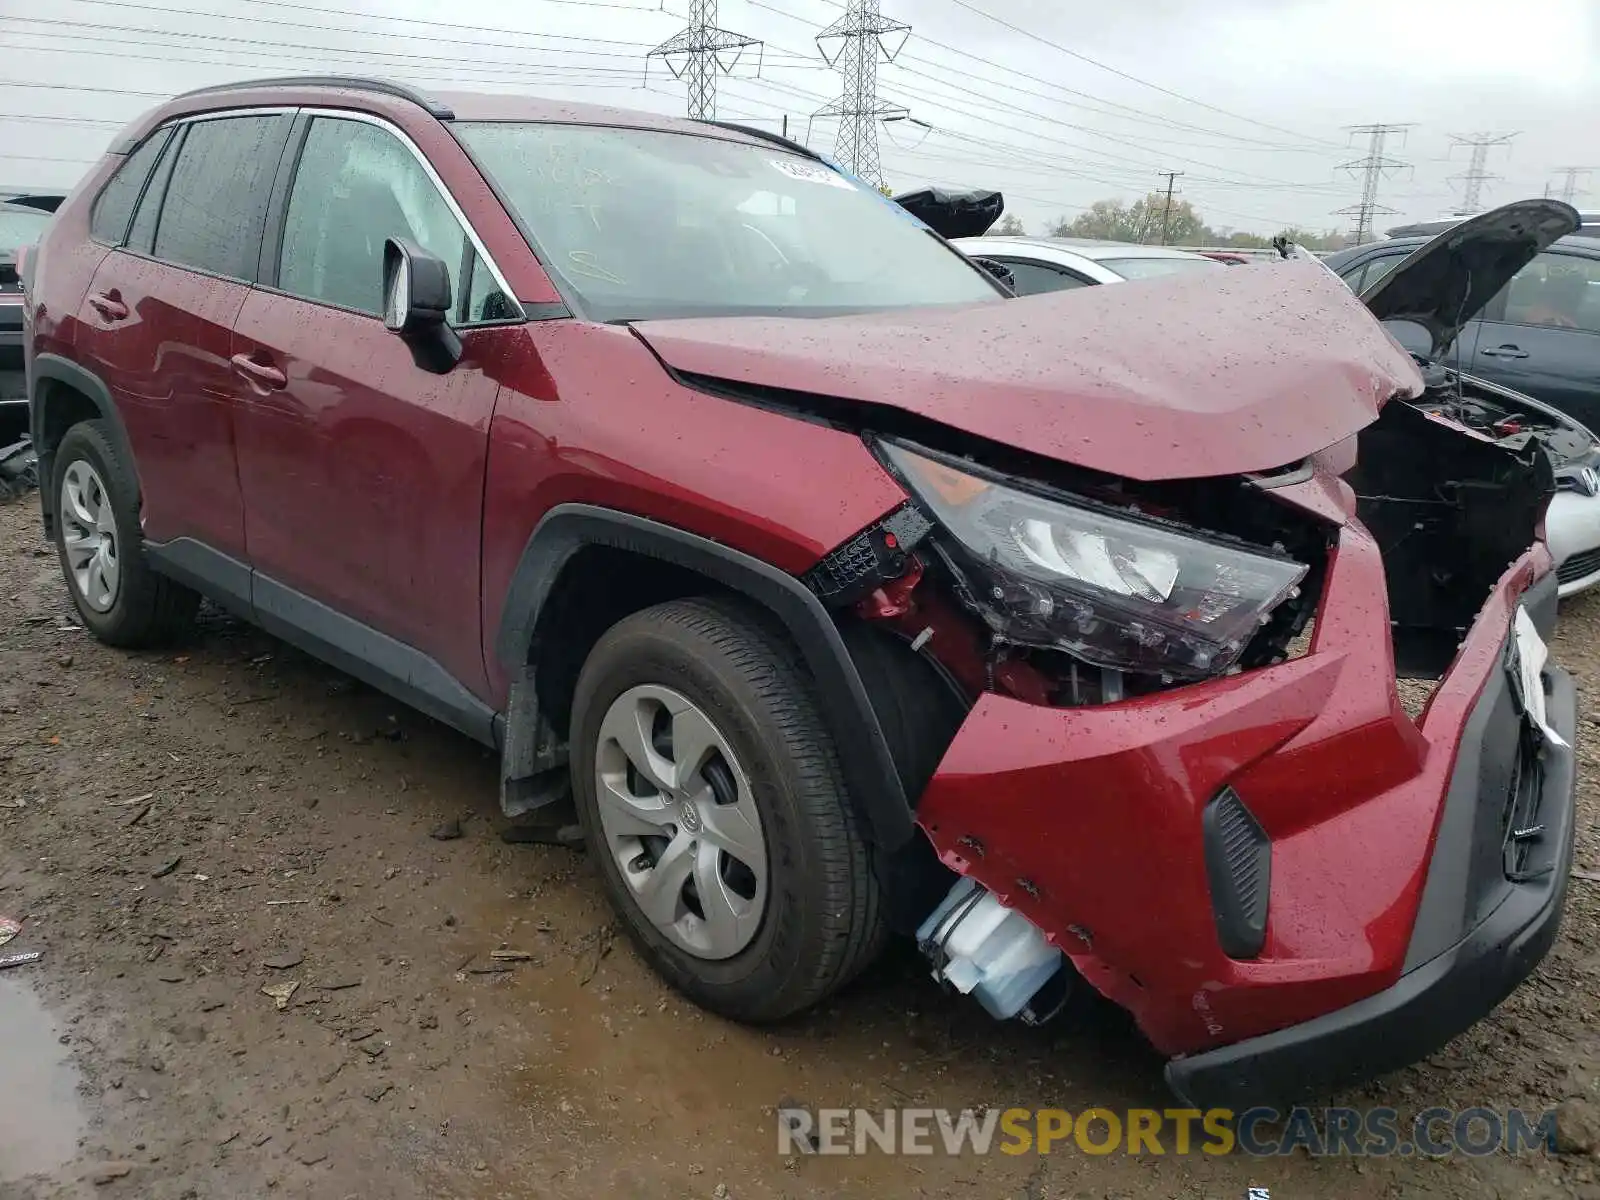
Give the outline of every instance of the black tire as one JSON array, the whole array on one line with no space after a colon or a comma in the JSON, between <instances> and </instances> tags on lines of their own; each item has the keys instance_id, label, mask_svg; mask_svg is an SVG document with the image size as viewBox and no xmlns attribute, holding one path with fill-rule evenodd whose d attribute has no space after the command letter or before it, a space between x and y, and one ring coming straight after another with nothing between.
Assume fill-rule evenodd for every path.
<instances>
[{"instance_id":1,"label":"black tire","mask_svg":"<svg viewBox=\"0 0 1600 1200\"><path fill-rule=\"evenodd\" d=\"M668 982L704 1008L735 1020L759 1024L787 1018L821 1001L857 975L882 949L886 931L881 894L865 839L844 787L836 752L797 649L767 614L737 601L705 598L668 602L627 617L603 635L587 659L575 690L571 736L573 785L581 824L613 904L638 950ZM639 909L605 843L596 798L595 767L600 725L616 697L640 683L671 687L698 705L726 737L748 774L765 835L769 881L765 914L750 944L730 959L710 960L694 956L667 939Z\"/></svg>"},{"instance_id":2,"label":"black tire","mask_svg":"<svg viewBox=\"0 0 1600 1200\"><path fill-rule=\"evenodd\" d=\"M66 521L58 510L55 525L55 540L65 582L80 618L97 639L110 645L127 648L141 648L169 643L191 628L200 598L195 592L154 571L144 554L136 485L131 465L117 449L105 421L95 420L77 424L67 431L56 451L51 480L52 496L59 507L65 475L74 462L85 461L102 480L115 522L120 579L113 603L107 611L97 611L87 602L69 568L65 542Z\"/></svg>"}]
</instances>

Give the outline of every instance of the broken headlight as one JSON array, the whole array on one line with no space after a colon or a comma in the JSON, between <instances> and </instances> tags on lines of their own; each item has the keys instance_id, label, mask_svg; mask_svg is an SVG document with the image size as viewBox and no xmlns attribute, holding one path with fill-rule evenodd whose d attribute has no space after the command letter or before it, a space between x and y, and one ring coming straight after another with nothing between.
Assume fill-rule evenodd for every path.
<instances>
[{"instance_id":1,"label":"broken headlight","mask_svg":"<svg viewBox=\"0 0 1600 1200\"><path fill-rule=\"evenodd\" d=\"M1068 502L1032 494L887 441L881 445L886 458L954 541L941 540L966 602L1001 639L1021 645L1062 650L1093 666L1193 680L1218 675L1235 664L1254 634L1307 574L1307 566L1289 558L1080 501Z\"/></svg>"}]
</instances>

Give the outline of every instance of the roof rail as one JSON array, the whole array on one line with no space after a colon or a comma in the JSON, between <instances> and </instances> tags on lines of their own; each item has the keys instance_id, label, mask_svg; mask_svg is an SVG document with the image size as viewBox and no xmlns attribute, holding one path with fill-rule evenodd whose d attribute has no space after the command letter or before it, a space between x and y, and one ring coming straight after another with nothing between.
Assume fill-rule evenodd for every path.
<instances>
[{"instance_id":1,"label":"roof rail","mask_svg":"<svg viewBox=\"0 0 1600 1200\"><path fill-rule=\"evenodd\" d=\"M382 79L352 76L320 75L304 75L254 79L194 89L180 94L176 99L215 94L244 89L305 86L330 87L372 92L413 102L441 121L455 120L455 113L451 108L406 85Z\"/></svg>"},{"instance_id":2,"label":"roof rail","mask_svg":"<svg viewBox=\"0 0 1600 1200\"><path fill-rule=\"evenodd\" d=\"M818 153L781 135L757 128L737 123L717 120L697 119L697 123L702 123L739 133L782 146L796 153L820 162L825 160Z\"/></svg>"}]
</instances>

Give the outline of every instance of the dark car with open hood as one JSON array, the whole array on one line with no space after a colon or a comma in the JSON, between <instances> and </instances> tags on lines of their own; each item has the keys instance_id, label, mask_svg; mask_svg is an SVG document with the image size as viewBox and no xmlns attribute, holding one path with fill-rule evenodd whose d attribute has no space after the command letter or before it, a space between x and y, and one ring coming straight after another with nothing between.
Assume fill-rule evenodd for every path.
<instances>
[{"instance_id":1,"label":"dark car with open hood","mask_svg":"<svg viewBox=\"0 0 1600 1200\"><path fill-rule=\"evenodd\" d=\"M1496 439L1532 433L1552 460L1558 491L1545 516L1545 537L1556 563L1561 597L1600 585L1600 442L1591 430L1600 406L1600 245L1572 238L1580 215L1566 203L1548 199L1517 201L1465 221L1454 222L1433 238L1411 238L1340 252L1322 261L1359 293L1368 307L1418 360L1428 387L1418 405ZM1507 334L1504 319L1547 322L1548 328L1523 327ZM1546 291L1569 298L1565 313L1548 300ZM1499 343L1504 335L1533 348ZM1528 358L1537 364L1535 372L1523 370ZM1540 397L1520 388L1538 388Z\"/></svg>"},{"instance_id":2,"label":"dark car with open hood","mask_svg":"<svg viewBox=\"0 0 1600 1200\"><path fill-rule=\"evenodd\" d=\"M1167 1081L1192 1103L1232 1105L1309 1095L1416 1060L1485 1014L1538 963L1557 931L1573 845L1572 680L1546 656L1558 585L1538 529L1554 488L1549 460L1532 438L1483 439L1422 406L1424 374L1339 280L1318 266L1213 272L1017 299L911 214L789 141L740 127L503 95L426 96L380 81L301 77L211 89L170 100L131 126L62 207L30 269L27 369L44 517L78 613L104 642L139 647L183 634L202 594L496 749L509 815L576 808L594 865L640 954L689 998L734 1020L775 1022L817 1003L858 975L893 933L918 938L935 974L1000 1018L1045 1021L1079 989L1122 1004L1169 1062ZM1432 699L1408 713L1396 679L1422 680Z\"/></svg>"}]
</instances>

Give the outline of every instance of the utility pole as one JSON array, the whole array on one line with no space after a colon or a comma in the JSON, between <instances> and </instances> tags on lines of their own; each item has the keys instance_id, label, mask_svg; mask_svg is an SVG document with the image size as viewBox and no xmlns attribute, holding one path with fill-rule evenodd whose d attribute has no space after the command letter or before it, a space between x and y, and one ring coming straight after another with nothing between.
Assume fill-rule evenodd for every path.
<instances>
[{"instance_id":1,"label":"utility pole","mask_svg":"<svg viewBox=\"0 0 1600 1200\"><path fill-rule=\"evenodd\" d=\"M1173 171L1159 173L1166 179L1165 200L1163 215L1160 245L1168 245L1175 180L1185 172Z\"/></svg>"},{"instance_id":2,"label":"utility pole","mask_svg":"<svg viewBox=\"0 0 1600 1200\"><path fill-rule=\"evenodd\" d=\"M759 40L719 28L717 24L717 0L688 0L688 27L647 53L647 72L649 58L663 58L674 77L687 82L687 116L692 119L713 121L716 117L716 79L719 74L730 74L746 48L763 46Z\"/></svg>"},{"instance_id":3,"label":"utility pole","mask_svg":"<svg viewBox=\"0 0 1600 1200\"><path fill-rule=\"evenodd\" d=\"M881 189L884 184L878 140L878 121L909 118L909 109L880 99L877 94L877 66L881 55L884 62L893 62L909 36L911 25L884 17L880 12L880 0L849 0L845 14L815 37L823 60L842 73L842 96L817 110L811 117L837 117L839 121L835 150L836 161L861 180ZM830 57L829 45L838 42Z\"/></svg>"},{"instance_id":4,"label":"utility pole","mask_svg":"<svg viewBox=\"0 0 1600 1200\"><path fill-rule=\"evenodd\" d=\"M1462 181L1462 197L1460 206L1452 215L1461 216L1471 216L1480 211L1482 190L1484 183L1501 178L1488 172L1486 166L1488 152L1493 146L1508 145L1517 134L1496 135L1479 133L1471 136L1453 135L1452 146L1468 146L1472 151L1468 169L1462 174L1450 177L1452 181L1458 180Z\"/></svg>"},{"instance_id":5,"label":"utility pole","mask_svg":"<svg viewBox=\"0 0 1600 1200\"><path fill-rule=\"evenodd\" d=\"M1593 168L1577 166L1556 167L1556 170L1565 176L1558 198L1571 205L1583 191L1579 186L1580 178L1586 178Z\"/></svg>"},{"instance_id":6,"label":"utility pole","mask_svg":"<svg viewBox=\"0 0 1600 1200\"><path fill-rule=\"evenodd\" d=\"M1371 239L1374 215L1392 215L1395 210L1377 205L1376 200L1379 182L1411 164L1385 156L1386 140L1393 134L1402 133L1410 128L1410 124L1372 124L1348 128L1353 138L1364 134L1368 139L1368 150L1364 157L1341 165L1340 169L1359 175L1362 180L1361 200L1356 204L1337 210L1335 215L1349 215L1355 217L1354 230L1355 244L1362 244Z\"/></svg>"}]
</instances>

